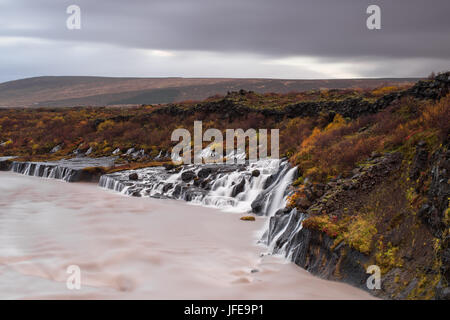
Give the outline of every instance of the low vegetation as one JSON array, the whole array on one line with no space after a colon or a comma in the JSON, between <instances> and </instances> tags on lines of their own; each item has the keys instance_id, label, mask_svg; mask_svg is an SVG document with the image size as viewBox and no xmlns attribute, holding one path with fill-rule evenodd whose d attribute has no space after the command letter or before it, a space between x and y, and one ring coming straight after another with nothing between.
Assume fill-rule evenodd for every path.
<instances>
[{"instance_id":1,"label":"low vegetation","mask_svg":"<svg viewBox=\"0 0 450 320\"><path fill-rule=\"evenodd\" d=\"M450 126L450 98L447 87L434 93L435 84L433 79L419 83L416 88L388 86L374 89L324 90L284 94L260 94L244 91L230 93L226 96L214 96L202 102L188 102L165 105L145 105L134 107L97 107L18 109L0 109L0 156L20 156L26 160L49 160L75 156L74 151L84 152L91 150L90 157L109 156L118 148L123 154L129 147L145 151L146 157L137 159L123 157L115 168L90 168L84 169L98 174L166 164L156 156L167 151L175 144L169 140L172 132L175 128L185 128L192 132L194 120L203 120L203 130L210 128L224 129L280 128L280 153L298 168L298 176L294 184L287 206L308 213L308 217L303 223L304 228L318 231L333 239L333 249L342 243L369 257L371 262L380 266L384 275L395 272L392 293L400 293L411 284L418 283L409 292L409 298L430 298L434 295L426 286L436 286L441 279L443 241L449 234L449 215L448 200L437 235L434 226L424 220L420 213L421 208L434 199L428 195L432 184L431 165L416 166L419 143L429 162L434 155L448 153ZM385 154L400 154L397 167L381 170L381 178L371 173ZM337 112L328 107L338 104L343 112ZM249 221L255 218L250 216L240 218ZM370 108L361 113L361 106Z\"/></svg>"}]
</instances>

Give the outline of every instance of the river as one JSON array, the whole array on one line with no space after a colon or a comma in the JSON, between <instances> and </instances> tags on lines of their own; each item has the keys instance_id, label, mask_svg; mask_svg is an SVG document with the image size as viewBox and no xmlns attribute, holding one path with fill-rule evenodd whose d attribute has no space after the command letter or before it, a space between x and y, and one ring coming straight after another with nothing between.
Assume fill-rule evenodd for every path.
<instances>
[{"instance_id":1,"label":"river","mask_svg":"<svg viewBox=\"0 0 450 320\"><path fill-rule=\"evenodd\" d=\"M368 293L345 284L320 279L280 257L263 254L268 249L256 243L266 218L260 217L253 221L240 221L242 213L224 212L217 209L189 204L183 201L130 197L102 189L91 183L68 183L56 180L25 176L9 172L0 172L0 299L372 299ZM79 266L81 273L81 289L67 289L66 281L69 276L66 269L71 265Z\"/></svg>"}]
</instances>

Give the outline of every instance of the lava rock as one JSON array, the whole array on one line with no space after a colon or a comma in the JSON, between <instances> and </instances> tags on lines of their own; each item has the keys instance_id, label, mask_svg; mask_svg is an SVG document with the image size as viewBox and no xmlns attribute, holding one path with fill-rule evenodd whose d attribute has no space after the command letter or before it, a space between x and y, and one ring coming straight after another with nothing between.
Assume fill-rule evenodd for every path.
<instances>
[{"instance_id":1,"label":"lava rock","mask_svg":"<svg viewBox=\"0 0 450 320\"><path fill-rule=\"evenodd\" d=\"M203 168L197 173L198 177L203 179L208 177L211 174L212 170L211 168Z\"/></svg>"},{"instance_id":2,"label":"lava rock","mask_svg":"<svg viewBox=\"0 0 450 320\"><path fill-rule=\"evenodd\" d=\"M130 175L129 173L129 177L128 175L129 180L138 180L139 178L137 173L131 173Z\"/></svg>"},{"instance_id":3,"label":"lava rock","mask_svg":"<svg viewBox=\"0 0 450 320\"><path fill-rule=\"evenodd\" d=\"M259 177L260 175L260 171L256 169L257 170L253 170L251 174L253 178L254 177Z\"/></svg>"},{"instance_id":4,"label":"lava rock","mask_svg":"<svg viewBox=\"0 0 450 320\"><path fill-rule=\"evenodd\" d=\"M192 180L196 177L196 173L195 175L194 171L186 171L182 173L181 176L182 181L186 183L191 181Z\"/></svg>"},{"instance_id":5,"label":"lava rock","mask_svg":"<svg viewBox=\"0 0 450 320\"><path fill-rule=\"evenodd\" d=\"M234 197L240 193L244 191L245 184L245 180L243 177L240 182L234 186L232 191L231 196Z\"/></svg>"}]
</instances>

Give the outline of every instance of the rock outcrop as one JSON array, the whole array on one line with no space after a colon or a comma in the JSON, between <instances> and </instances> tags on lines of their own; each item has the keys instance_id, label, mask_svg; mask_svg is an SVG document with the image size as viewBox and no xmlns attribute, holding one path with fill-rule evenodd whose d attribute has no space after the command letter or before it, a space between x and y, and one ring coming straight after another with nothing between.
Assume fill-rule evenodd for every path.
<instances>
[{"instance_id":1,"label":"rock outcrop","mask_svg":"<svg viewBox=\"0 0 450 320\"><path fill-rule=\"evenodd\" d=\"M275 253L284 254L298 265L312 273L327 279L343 281L366 290L379 297L394 299L436 298L449 299L450 250L449 245L449 155L448 147L444 146L430 155L425 142L419 142L410 166L401 153L375 154L353 172L351 177L335 179L326 185L310 184L303 187L301 197L294 198L291 209L279 210L270 220L269 229L265 239ZM382 273L382 286L380 290L369 290L365 284L369 276L366 272L368 265L378 265Z\"/></svg>"}]
</instances>

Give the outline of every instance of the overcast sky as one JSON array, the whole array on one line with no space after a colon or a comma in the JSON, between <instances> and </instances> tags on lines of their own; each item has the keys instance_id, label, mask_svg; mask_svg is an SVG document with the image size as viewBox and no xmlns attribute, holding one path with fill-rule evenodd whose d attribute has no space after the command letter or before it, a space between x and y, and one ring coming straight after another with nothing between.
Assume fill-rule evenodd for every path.
<instances>
[{"instance_id":1,"label":"overcast sky","mask_svg":"<svg viewBox=\"0 0 450 320\"><path fill-rule=\"evenodd\" d=\"M450 70L450 0L217 0L8 0L0 0L0 81L43 75L81 75L159 77L173 76L194 77L251 77L304 79L316 78L391 77L426 76L432 71ZM66 26L67 6L77 4L81 9L81 30L69 30ZM366 9L371 3L381 7L381 30L368 30Z\"/></svg>"}]
</instances>

